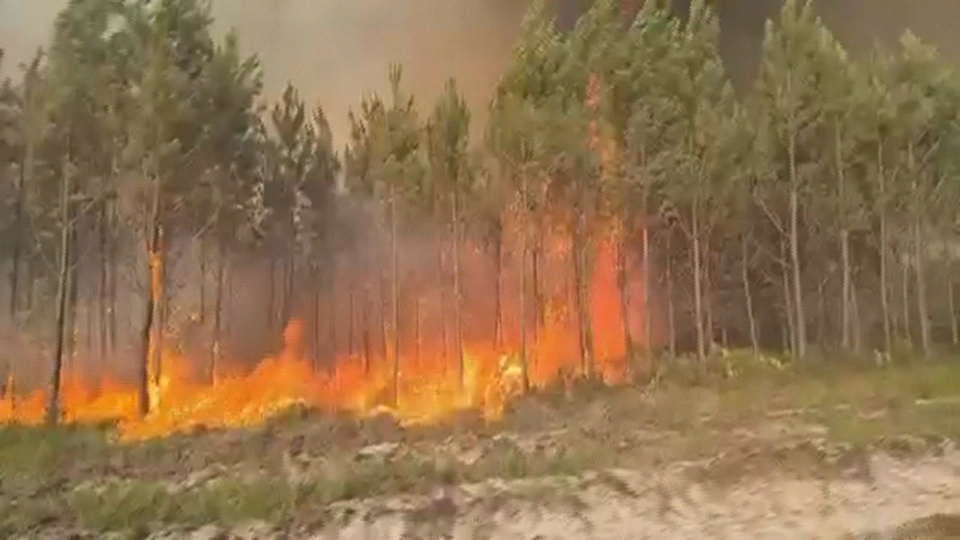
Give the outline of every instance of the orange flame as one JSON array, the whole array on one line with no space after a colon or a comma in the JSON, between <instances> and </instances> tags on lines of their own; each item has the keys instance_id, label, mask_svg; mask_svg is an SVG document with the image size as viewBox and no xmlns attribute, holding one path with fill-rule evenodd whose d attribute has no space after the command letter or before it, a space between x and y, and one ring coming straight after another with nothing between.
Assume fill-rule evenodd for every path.
<instances>
[{"instance_id":1,"label":"orange flame","mask_svg":"<svg viewBox=\"0 0 960 540\"><path fill-rule=\"evenodd\" d=\"M120 440L140 440L189 430L202 426L213 428L250 427L296 404L332 412L346 412L361 416L388 412L405 425L434 422L462 410L479 410L487 421L501 418L506 402L522 390L522 363L519 357L518 316L515 309L504 309L505 343L499 347L494 340L465 339L463 385L459 376L457 361L446 349L446 344L422 344L418 327L416 353L401 354L396 403L384 405L393 395L393 369L389 358L367 358L353 354L339 355L328 370L317 370L304 348L304 327L299 319L291 321L285 330L281 353L261 360L252 371L243 372L218 359L213 382L200 382L192 372L200 363L176 351L158 330L151 336L149 359L159 345L160 361L149 363L151 413L139 418L136 388L105 375L97 384L76 371L65 373L61 394L65 422L77 423L117 421ZM628 375L628 362L625 356L624 315L618 292L616 242L624 232L615 225L594 238L595 251L589 274L590 311L597 375L608 384L623 382ZM581 370L576 315L570 308L568 282L564 292L549 294L544 306L545 316L530 331L527 341L528 378L533 388L568 379ZM24 396L0 395L0 423L40 424L44 419L44 391L37 390ZM602 160L601 177L609 177L616 161L616 148L603 137L596 119L589 123L590 144ZM559 234L547 239L545 257L557 260L561 266L570 259L569 237ZM162 298L161 257L150 254L151 285L156 299ZM587 89L587 107L597 113L602 81L592 74ZM646 314L630 306L629 331L640 327ZM631 289L634 299L641 296Z\"/></svg>"},{"instance_id":2,"label":"orange flame","mask_svg":"<svg viewBox=\"0 0 960 540\"><path fill-rule=\"evenodd\" d=\"M61 393L65 422L92 424L117 420L119 439L129 442L191 430L201 426L212 428L239 428L253 426L295 404L332 412L344 412L362 416L388 412L405 425L435 422L462 410L477 410L488 420L500 419L507 401L521 390L521 369L516 346L505 346L500 350L491 342L465 342L465 385L460 386L456 361L439 346L423 345L418 354L402 355L397 404L384 405L391 393L393 382L391 362L373 357L367 365L358 355L341 355L328 370L317 370L305 350L303 324L295 319L285 328L283 349L276 355L261 360L252 371L229 370L229 361L213 383L199 381L192 371L198 363L166 346L159 366L151 366L151 384L152 412L142 419L137 415L137 393L134 386L105 375L96 382L75 372L66 372ZM621 383L627 374L612 244L599 241L591 281L591 313L595 336L595 356L599 375L606 383ZM528 350L530 382L539 388L580 371L574 314L559 302L553 306ZM0 423L40 424L44 419L44 391L37 390L24 396L7 395L0 398ZM639 313L631 313L631 326L639 323Z\"/></svg>"}]
</instances>

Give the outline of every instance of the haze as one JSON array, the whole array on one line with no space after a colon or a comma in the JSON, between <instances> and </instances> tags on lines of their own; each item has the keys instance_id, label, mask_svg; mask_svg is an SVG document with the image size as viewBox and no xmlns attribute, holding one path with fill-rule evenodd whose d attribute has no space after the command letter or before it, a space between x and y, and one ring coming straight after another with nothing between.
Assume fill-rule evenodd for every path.
<instances>
[{"instance_id":1,"label":"haze","mask_svg":"<svg viewBox=\"0 0 960 540\"><path fill-rule=\"evenodd\" d=\"M448 77L455 76L480 119L491 92L508 58L529 0L272 0L266 3L253 0L213 0L216 28L223 32L232 27L238 29L244 50L258 54L264 65L267 97L276 97L288 79L295 83L309 102L322 104L328 112L339 146L344 143L347 110L357 104L364 92L384 91L388 64L396 60L405 66L407 85L422 103L431 101ZM953 0L924 0L922 10L915 0L821 0L823 16L853 50L862 50L875 41L894 42L907 27L940 49L946 59L960 58L960 39L953 38L955 21L960 20L960 2ZM739 81L748 80L756 61L765 18L775 12L779 0L727 0L718 3L724 28L722 51ZM67 0L0 0L0 48L7 50L6 70L27 58L48 39L54 17ZM555 0L562 25L570 26L589 0Z\"/></svg>"}]
</instances>

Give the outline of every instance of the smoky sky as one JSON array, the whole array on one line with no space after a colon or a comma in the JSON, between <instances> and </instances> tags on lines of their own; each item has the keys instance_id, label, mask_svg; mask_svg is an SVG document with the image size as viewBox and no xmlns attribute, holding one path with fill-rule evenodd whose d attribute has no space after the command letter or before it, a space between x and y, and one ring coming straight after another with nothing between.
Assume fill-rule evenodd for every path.
<instances>
[{"instance_id":1,"label":"smoky sky","mask_svg":"<svg viewBox=\"0 0 960 540\"><path fill-rule=\"evenodd\" d=\"M213 0L217 33L236 27L245 53L257 53L264 66L267 97L275 97L288 80L293 82L310 104L322 104L328 113L340 146L344 141L347 111L366 93L385 91L389 63L403 63L407 85L425 111L450 75L456 78L480 121L493 88L509 58L529 0ZM939 49L946 59L960 59L960 39L954 30L960 20L960 0L820 0L817 5L824 19L853 50L864 50L876 41L892 43L908 28ZM717 4L723 29L721 50L733 75L741 81L749 80L757 62L765 19L776 12L782 0L718 0ZM46 44L55 14L66 4L66 0L0 0L0 48L7 50L4 72L11 73L10 66L26 60L37 47ZM560 25L569 29L591 0L553 0ZM681 13L691 0L676 0ZM643 0L624 0L634 10Z\"/></svg>"}]
</instances>

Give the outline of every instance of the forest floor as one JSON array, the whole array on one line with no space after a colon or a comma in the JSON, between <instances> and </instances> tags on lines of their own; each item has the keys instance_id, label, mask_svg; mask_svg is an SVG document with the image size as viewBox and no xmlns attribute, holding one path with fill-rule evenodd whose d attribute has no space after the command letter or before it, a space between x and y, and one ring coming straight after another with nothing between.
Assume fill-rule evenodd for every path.
<instances>
[{"instance_id":1,"label":"forest floor","mask_svg":"<svg viewBox=\"0 0 960 540\"><path fill-rule=\"evenodd\" d=\"M679 369L665 374L656 385L546 391L513 404L503 421L493 426L468 413L445 425L405 430L387 416L356 421L296 409L256 430L197 433L127 445L109 442L108 429L78 428L60 430L0 427L0 538L46 538L452 538L960 538L960 372L960 362L946 361L887 367L784 368L748 365L733 376L709 375L695 383Z\"/></svg>"}]
</instances>

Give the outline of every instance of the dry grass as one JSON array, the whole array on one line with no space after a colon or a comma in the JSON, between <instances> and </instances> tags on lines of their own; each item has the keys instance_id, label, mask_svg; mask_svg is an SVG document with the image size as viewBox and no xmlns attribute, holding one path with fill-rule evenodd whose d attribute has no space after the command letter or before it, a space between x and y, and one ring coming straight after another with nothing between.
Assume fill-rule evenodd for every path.
<instances>
[{"instance_id":1,"label":"dry grass","mask_svg":"<svg viewBox=\"0 0 960 540\"><path fill-rule=\"evenodd\" d=\"M253 432L200 433L121 447L108 442L108 431L93 429L34 429L10 427L0 429L0 536L7 537L57 527L101 533L111 531L137 536L161 527L194 527L209 523L230 525L252 520L294 522L322 520L330 503L401 493L427 493L437 485L474 484L493 478L510 479L577 476L588 470L652 467L679 460L712 459L702 479L730 482L752 471L760 475L771 467L792 468L800 474L819 474L852 459L844 455L825 460L822 444L838 444L854 452L877 446L898 452L923 451L929 441L960 438L960 363L913 363L884 367L807 365L783 366L734 355L724 363L690 377L681 365L669 366L655 387L600 388L587 384L568 395L550 391L515 402L501 425L483 425L468 417L450 425L404 431L387 417L361 421L316 416L308 411L295 411Z\"/></svg>"}]
</instances>

